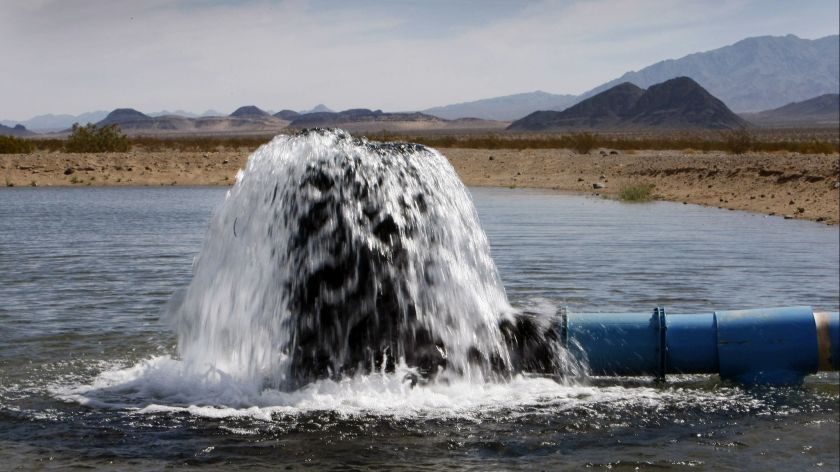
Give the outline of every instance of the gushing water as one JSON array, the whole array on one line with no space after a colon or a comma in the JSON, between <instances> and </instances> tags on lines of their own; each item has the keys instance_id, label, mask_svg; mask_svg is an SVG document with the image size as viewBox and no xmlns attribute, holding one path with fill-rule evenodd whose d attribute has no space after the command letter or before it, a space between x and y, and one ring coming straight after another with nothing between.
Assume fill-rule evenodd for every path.
<instances>
[{"instance_id":1,"label":"gushing water","mask_svg":"<svg viewBox=\"0 0 840 472\"><path fill-rule=\"evenodd\" d=\"M395 370L395 365L405 365L424 377L442 372L475 381L511 370L516 362L506 342L516 325L471 199L450 164L440 153L419 145L369 142L338 131L314 130L291 136L279 136L255 152L213 219L208 236L194 266L194 276L187 289L172 301L168 315L178 334L178 346L185 368L198 373L210 372L253 387L295 388L319 378L335 378L362 372Z\"/></svg>"}]
</instances>

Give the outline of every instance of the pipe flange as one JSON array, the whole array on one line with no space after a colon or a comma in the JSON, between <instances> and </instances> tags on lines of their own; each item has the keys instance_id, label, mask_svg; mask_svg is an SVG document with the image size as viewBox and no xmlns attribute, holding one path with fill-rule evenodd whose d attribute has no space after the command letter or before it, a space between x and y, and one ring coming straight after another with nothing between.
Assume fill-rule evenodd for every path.
<instances>
[{"instance_id":1,"label":"pipe flange","mask_svg":"<svg viewBox=\"0 0 840 472\"><path fill-rule=\"evenodd\" d=\"M658 381L664 381L667 370L667 337L666 333L667 329L666 322L666 312L664 307L656 307L653 312L653 321L658 334L658 342L657 355L658 359L656 377L654 378Z\"/></svg>"}]
</instances>

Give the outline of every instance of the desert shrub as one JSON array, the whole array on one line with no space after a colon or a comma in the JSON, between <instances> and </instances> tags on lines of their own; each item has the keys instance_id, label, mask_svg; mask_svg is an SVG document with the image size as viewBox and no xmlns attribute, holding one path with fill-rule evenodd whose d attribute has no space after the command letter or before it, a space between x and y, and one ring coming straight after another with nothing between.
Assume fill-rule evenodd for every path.
<instances>
[{"instance_id":1,"label":"desert shrub","mask_svg":"<svg viewBox=\"0 0 840 472\"><path fill-rule=\"evenodd\" d=\"M159 137L140 136L131 138L131 143L145 151L154 152L167 151L190 152L217 152L225 150L236 151L243 149L253 150L270 141L274 136L192 136L170 137Z\"/></svg>"},{"instance_id":2,"label":"desert shrub","mask_svg":"<svg viewBox=\"0 0 840 472\"><path fill-rule=\"evenodd\" d=\"M13 154L28 153L33 150L32 144L26 140L10 136L0 136L0 154Z\"/></svg>"},{"instance_id":3,"label":"desert shrub","mask_svg":"<svg viewBox=\"0 0 840 472\"><path fill-rule=\"evenodd\" d=\"M49 138L51 139L31 139L33 145L37 150L41 151L56 152L63 151L65 147L65 140L59 139Z\"/></svg>"},{"instance_id":4,"label":"desert shrub","mask_svg":"<svg viewBox=\"0 0 840 472\"><path fill-rule=\"evenodd\" d=\"M743 154L753 148L755 140L750 132L744 129L727 132L724 137L725 146L725 150L735 154Z\"/></svg>"},{"instance_id":5,"label":"desert shrub","mask_svg":"<svg viewBox=\"0 0 840 472\"><path fill-rule=\"evenodd\" d=\"M647 184L633 184L622 187L618 195L619 200L629 202L642 202L649 201L652 196L653 185Z\"/></svg>"},{"instance_id":6,"label":"desert shrub","mask_svg":"<svg viewBox=\"0 0 840 472\"><path fill-rule=\"evenodd\" d=\"M595 134L584 132L582 133L574 133L569 138L569 147L579 154L588 154L596 145L598 140Z\"/></svg>"},{"instance_id":7,"label":"desert shrub","mask_svg":"<svg viewBox=\"0 0 840 472\"><path fill-rule=\"evenodd\" d=\"M32 143L24 139L18 138L11 136L0 136L0 154L23 154L32 152L33 148Z\"/></svg>"},{"instance_id":8,"label":"desert shrub","mask_svg":"<svg viewBox=\"0 0 840 472\"><path fill-rule=\"evenodd\" d=\"M128 152L131 148L131 144L127 136L120 132L119 126L111 125L98 127L92 123L82 127L77 123L73 125L71 134L65 143L65 150L68 152L89 153L112 152Z\"/></svg>"},{"instance_id":9,"label":"desert shrub","mask_svg":"<svg viewBox=\"0 0 840 472\"><path fill-rule=\"evenodd\" d=\"M826 154L830 154L838 152L838 146L834 144L823 141L813 140L806 143L802 143L802 149L799 151L805 153Z\"/></svg>"}]
</instances>

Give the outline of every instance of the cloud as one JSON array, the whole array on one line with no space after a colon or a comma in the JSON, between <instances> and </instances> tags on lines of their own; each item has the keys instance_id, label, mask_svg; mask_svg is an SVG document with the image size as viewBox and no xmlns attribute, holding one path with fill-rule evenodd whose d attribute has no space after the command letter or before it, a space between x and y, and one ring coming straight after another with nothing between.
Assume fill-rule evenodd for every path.
<instances>
[{"instance_id":1,"label":"cloud","mask_svg":"<svg viewBox=\"0 0 840 472\"><path fill-rule=\"evenodd\" d=\"M262 107L302 109L323 102L334 108L365 107L404 110L538 89L561 93L579 93L626 72L659 60L724 45L750 35L798 33L808 37L837 31L836 3L816 2L796 8L801 20L791 20L784 3L771 4L749 0L729 2L647 0L628 2L619 0L511 2L420 2L248 1L244 2L151 0L147 1L49 0L18 2L0 0L0 41L4 55L0 71L6 83L0 92L4 116L24 118L38 113L78 112L127 106L147 111L178 108L199 111L209 108L231 110L240 105L255 104Z\"/></svg>"}]
</instances>

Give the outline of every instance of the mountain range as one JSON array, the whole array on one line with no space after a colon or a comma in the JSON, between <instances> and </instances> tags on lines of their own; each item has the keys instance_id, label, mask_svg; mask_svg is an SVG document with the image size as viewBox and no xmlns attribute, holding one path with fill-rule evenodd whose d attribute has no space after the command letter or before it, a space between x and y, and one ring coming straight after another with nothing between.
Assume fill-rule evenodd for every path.
<instances>
[{"instance_id":1,"label":"mountain range","mask_svg":"<svg viewBox=\"0 0 840 472\"><path fill-rule=\"evenodd\" d=\"M645 88L677 76L689 76L737 112L752 112L774 108L793 102L804 100L826 93L837 93L840 89L840 36L834 35L813 40L803 39L793 35L783 37L765 36L745 39L731 45L710 51L691 54L679 59L662 61L637 71L627 73L584 94L583 99L623 82L630 82L640 87Z\"/></svg>"},{"instance_id":2,"label":"mountain range","mask_svg":"<svg viewBox=\"0 0 840 472\"><path fill-rule=\"evenodd\" d=\"M541 91L536 91L461 103L431 108L422 111L423 113L446 119L454 119L468 117L474 117L493 120L510 121L520 118L536 110L544 110L563 109L579 101L578 97L574 95L563 95L553 94Z\"/></svg>"},{"instance_id":3,"label":"mountain range","mask_svg":"<svg viewBox=\"0 0 840 472\"><path fill-rule=\"evenodd\" d=\"M51 114L39 115L27 120L20 121L6 120L0 120L0 125L11 127L17 124L20 124L31 130L39 132L59 131L68 128L74 123L79 123L83 124L90 123L95 123L103 119L109 112L100 110L77 115L63 114Z\"/></svg>"},{"instance_id":4,"label":"mountain range","mask_svg":"<svg viewBox=\"0 0 840 472\"><path fill-rule=\"evenodd\" d=\"M63 114L52 114L40 115L27 120L20 121L8 120L0 120L0 125L11 128L19 124L25 127L29 130L41 133L60 132L69 128L75 123L83 124L92 123L98 123L107 117L110 112L101 110L77 115ZM154 112L145 114L148 118L170 117L197 118L224 117L224 114L215 110L210 109L200 114L193 113L183 110ZM274 115L279 118L291 122L291 117L285 116L288 112L295 116L308 113L330 111L325 105L319 104L311 110L297 112L289 110L284 110ZM4 131L0 134L12 134Z\"/></svg>"},{"instance_id":5,"label":"mountain range","mask_svg":"<svg viewBox=\"0 0 840 472\"><path fill-rule=\"evenodd\" d=\"M425 109L420 114L444 120L437 123L424 116L414 120L422 125L450 127L454 120L467 127L481 126L484 119L493 121L489 128L499 128L499 121L513 121L537 111L561 111L620 84L629 83L643 89L676 77L689 77L732 109L759 123L781 123L766 112L789 104L806 101L818 96L840 92L840 36L836 35L811 40L789 35L748 38L728 46L659 62L637 71L632 71L579 95L559 95L540 91L510 95ZM164 111L146 114L146 125L163 130L201 128L211 132L231 126L238 130L249 118L260 131L274 130L280 124L270 118L292 123L307 114L336 113L320 103L311 110L297 111L285 109L272 115L268 112L258 118L254 116L224 116L211 110L199 115L180 110L173 112ZM5 127L0 133L11 134L11 128L19 124L32 131L45 132L66 130L74 123L96 123L106 118L108 112L97 111L76 115L41 115L25 121L0 121ZM381 123L407 122L381 116L367 121ZM787 109L784 122L798 122L794 116L796 109ZM809 121L821 125L835 123L831 119L821 118ZM343 117L330 117L331 121L348 118L345 110ZM350 121L357 124L364 120L358 116Z\"/></svg>"},{"instance_id":6,"label":"mountain range","mask_svg":"<svg viewBox=\"0 0 840 472\"><path fill-rule=\"evenodd\" d=\"M22 137L34 135L35 133L31 132L23 125L19 124L12 126L7 126L0 124L0 136L7 136Z\"/></svg>"},{"instance_id":7,"label":"mountain range","mask_svg":"<svg viewBox=\"0 0 840 472\"><path fill-rule=\"evenodd\" d=\"M721 100L717 99L691 78L678 77L651 86L645 90L629 82L619 84L582 101L562 111L538 111L512 123L507 129L521 131L536 131L582 129L661 128L674 129L702 128L707 129L735 129L746 128L749 124L730 110Z\"/></svg>"},{"instance_id":8,"label":"mountain range","mask_svg":"<svg viewBox=\"0 0 840 472\"><path fill-rule=\"evenodd\" d=\"M665 60L636 71L630 71L615 79L594 88L578 96L534 92L487 99L427 109L422 112L446 118L471 117L494 119L515 119L537 110L562 110L580 101L625 82L644 88L680 76L690 77L737 112L752 112L774 108L793 102L805 100L823 94L840 92L840 36L834 35L812 40L787 35L782 37L770 36L748 38L731 45L709 51L691 54L681 58Z\"/></svg>"},{"instance_id":9,"label":"mountain range","mask_svg":"<svg viewBox=\"0 0 840 472\"><path fill-rule=\"evenodd\" d=\"M838 127L840 123L840 94L826 94L803 101L790 103L781 107L757 113L741 114L743 118L756 125L764 127L800 127L829 126Z\"/></svg>"},{"instance_id":10,"label":"mountain range","mask_svg":"<svg viewBox=\"0 0 840 472\"><path fill-rule=\"evenodd\" d=\"M240 107L228 116L187 117L176 115L151 116L130 108L123 108L114 110L96 124L97 126L118 125L122 131L129 135L178 135L222 134L229 133L243 134L258 133L271 133L278 132L288 126L290 122L274 116L252 105Z\"/></svg>"},{"instance_id":11,"label":"mountain range","mask_svg":"<svg viewBox=\"0 0 840 472\"><path fill-rule=\"evenodd\" d=\"M99 126L118 125L126 134L133 135L223 134L274 133L288 127L297 128L320 127L339 127L355 132L408 131L444 129L449 130L482 129L501 129L508 123L473 119L446 120L421 113L387 113L380 110L354 109L339 112L325 111L302 114L288 110L284 110L273 115L253 105L241 107L226 117L197 117L193 118L174 115L158 116L151 116L129 108L116 109L95 124Z\"/></svg>"}]
</instances>

